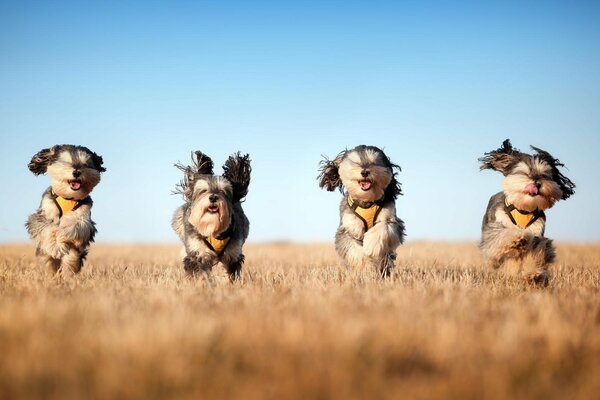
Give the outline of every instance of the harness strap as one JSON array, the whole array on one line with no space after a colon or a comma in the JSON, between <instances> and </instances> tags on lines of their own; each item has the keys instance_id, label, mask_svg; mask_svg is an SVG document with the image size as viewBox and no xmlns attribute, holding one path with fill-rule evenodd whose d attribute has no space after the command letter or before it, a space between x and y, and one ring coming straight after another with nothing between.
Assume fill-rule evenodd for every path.
<instances>
[{"instance_id":1,"label":"harness strap","mask_svg":"<svg viewBox=\"0 0 600 400\"><path fill-rule=\"evenodd\" d=\"M545 219L545 214L543 211L537 210L531 212L517 209L513 204L509 204L507 199L505 201L505 211L512 223L523 229L527 228L535 222L540 218Z\"/></svg>"},{"instance_id":2,"label":"harness strap","mask_svg":"<svg viewBox=\"0 0 600 400\"><path fill-rule=\"evenodd\" d=\"M205 244L213 251L218 255L222 254L229 243L231 239L233 231L234 231L233 220L228 229L224 232L217 236L211 236L207 237L201 236Z\"/></svg>"},{"instance_id":3,"label":"harness strap","mask_svg":"<svg viewBox=\"0 0 600 400\"><path fill-rule=\"evenodd\" d=\"M374 226L378 216L382 208L381 201L380 200L363 204L367 207L362 207L359 202L355 201L348 195L348 204L358 218L359 218L363 221L366 231L370 229Z\"/></svg>"},{"instance_id":4,"label":"harness strap","mask_svg":"<svg viewBox=\"0 0 600 400\"><path fill-rule=\"evenodd\" d=\"M59 218L68 213L77 209L82 203L85 199L81 200L77 200L70 198L65 198L54 193L54 191L51 191L51 195L53 199L59 210Z\"/></svg>"}]
</instances>

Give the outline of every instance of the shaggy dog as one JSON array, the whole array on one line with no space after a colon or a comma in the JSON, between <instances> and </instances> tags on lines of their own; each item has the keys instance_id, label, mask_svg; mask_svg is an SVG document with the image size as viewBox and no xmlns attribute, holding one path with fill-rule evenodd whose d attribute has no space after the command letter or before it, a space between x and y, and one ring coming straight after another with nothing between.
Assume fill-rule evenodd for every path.
<instances>
[{"instance_id":1,"label":"shaggy dog","mask_svg":"<svg viewBox=\"0 0 600 400\"><path fill-rule=\"evenodd\" d=\"M44 265L53 273L63 271L80 272L89 247L97 231L91 217L92 200L89 195L100 180L101 173L105 171L102 157L85 147L70 145L56 145L50 148L41 150L31 160L28 166L30 171L37 175L48 173L52 185L43 193L39 209L27 219L26 227L36 246L36 255L40 264Z\"/></svg>"},{"instance_id":2,"label":"shaggy dog","mask_svg":"<svg viewBox=\"0 0 600 400\"><path fill-rule=\"evenodd\" d=\"M395 169L400 170L399 166L393 164L383 151L376 147L361 145L351 150L342 151L334 160L325 159L321 163L319 179L320 187L333 192L337 187L344 195L340 205L340 221L335 240L336 251L346 267L356 268L366 265L377 270L383 278L388 276L393 268L396 256L395 249L404 242L404 223L396 215L395 200L401 193L400 185L396 178Z\"/></svg>"},{"instance_id":3,"label":"shaggy dog","mask_svg":"<svg viewBox=\"0 0 600 400\"><path fill-rule=\"evenodd\" d=\"M223 176L213 175L213 161L199 150L192 154L192 166L175 165L184 172L184 179L178 186L175 193L183 195L185 203L175 211L172 222L173 228L184 244L185 256L183 260L184 269L190 276L199 273L209 273L215 264L222 264L232 281L239 278L244 260L242 248L249 233L249 222L240 204L247 195L251 170L249 155L242 156L239 152L229 157L223 167Z\"/></svg>"},{"instance_id":4,"label":"shaggy dog","mask_svg":"<svg viewBox=\"0 0 600 400\"><path fill-rule=\"evenodd\" d=\"M482 236L480 247L483 256L489 266L497 268L505 264L511 273L521 275L529 282L546 286L549 280L548 268L555 258L555 250L551 240L544 236L546 218L544 210L551 208L557 201L566 199L574 194L575 184L561 173L558 167L565 166L544 150L531 146L536 153L532 155L523 153L513 148L508 138L499 149L487 153L480 159L481 165L480 169L492 169L502 173L505 177L502 191L491 197L482 224Z\"/></svg>"}]
</instances>

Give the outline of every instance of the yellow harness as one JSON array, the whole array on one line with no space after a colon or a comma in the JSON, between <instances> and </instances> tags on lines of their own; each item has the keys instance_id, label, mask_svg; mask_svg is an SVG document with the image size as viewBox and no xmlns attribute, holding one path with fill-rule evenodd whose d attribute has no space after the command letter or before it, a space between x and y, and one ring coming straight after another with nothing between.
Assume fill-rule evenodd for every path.
<instances>
[{"instance_id":1,"label":"yellow harness","mask_svg":"<svg viewBox=\"0 0 600 400\"><path fill-rule=\"evenodd\" d=\"M532 212L525 211L517 209L514 205L508 203L508 200L505 200L505 211L513 223L522 229L527 228L540 218L545 219L545 215L543 211L536 210Z\"/></svg>"},{"instance_id":2,"label":"yellow harness","mask_svg":"<svg viewBox=\"0 0 600 400\"><path fill-rule=\"evenodd\" d=\"M234 226L233 221L228 229L224 232L217 236L211 236L207 237L201 236L205 244L219 256L221 255L227 246L231 239L234 230Z\"/></svg>"},{"instance_id":3,"label":"yellow harness","mask_svg":"<svg viewBox=\"0 0 600 400\"><path fill-rule=\"evenodd\" d=\"M59 208L60 212L60 217L76 209L80 206L81 202L80 200L68 199L57 195L52 191L51 193L55 202Z\"/></svg>"},{"instance_id":4,"label":"yellow harness","mask_svg":"<svg viewBox=\"0 0 600 400\"><path fill-rule=\"evenodd\" d=\"M360 207L359 204L352 199L349 195L347 199L349 206L354 212L363 222L365 226L366 230L371 229L374 225L379 214L382 208L379 202L373 202L368 208Z\"/></svg>"},{"instance_id":5,"label":"yellow harness","mask_svg":"<svg viewBox=\"0 0 600 400\"><path fill-rule=\"evenodd\" d=\"M210 236L204 239L205 241L213 251L219 255L222 253L229 242L231 238L232 237L228 237L224 239L218 239L215 237Z\"/></svg>"}]
</instances>

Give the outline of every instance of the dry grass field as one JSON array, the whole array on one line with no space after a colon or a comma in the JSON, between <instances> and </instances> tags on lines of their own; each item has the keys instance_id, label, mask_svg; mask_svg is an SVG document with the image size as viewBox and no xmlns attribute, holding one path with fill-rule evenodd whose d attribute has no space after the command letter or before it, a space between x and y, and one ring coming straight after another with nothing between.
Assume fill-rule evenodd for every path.
<instances>
[{"instance_id":1,"label":"dry grass field","mask_svg":"<svg viewBox=\"0 0 600 400\"><path fill-rule=\"evenodd\" d=\"M344 271L339 268L332 245L264 244L247 246L247 262L242 282L231 284L219 273L213 282L187 280L178 263L178 246L94 245L84 271L76 278L49 278L33 264L33 248L26 245L0 246L0 399L89 399L158 398L327 399L457 398L462 399L592 399L600 395L600 245L560 244L551 286L542 290L482 268L475 244L415 243L401 247L397 271L391 280L381 281L368 271Z\"/></svg>"}]
</instances>

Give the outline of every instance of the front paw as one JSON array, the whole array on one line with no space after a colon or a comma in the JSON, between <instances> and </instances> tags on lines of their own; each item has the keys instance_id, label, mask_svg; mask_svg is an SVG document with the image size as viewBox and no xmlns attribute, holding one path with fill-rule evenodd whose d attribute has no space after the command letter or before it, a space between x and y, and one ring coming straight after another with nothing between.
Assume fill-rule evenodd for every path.
<instances>
[{"instance_id":1,"label":"front paw","mask_svg":"<svg viewBox=\"0 0 600 400\"><path fill-rule=\"evenodd\" d=\"M47 250L49 250L49 255L53 258L57 259L61 259L62 257L68 253L69 249L68 243L58 238L57 239Z\"/></svg>"},{"instance_id":2,"label":"front paw","mask_svg":"<svg viewBox=\"0 0 600 400\"><path fill-rule=\"evenodd\" d=\"M377 235L365 235L363 242L363 251L366 256L372 258L378 258L376 259L382 258L385 252L385 248L384 243Z\"/></svg>"},{"instance_id":3,"label":"front paw","mask_svg":"<svg viewBox=\"0 0 600 400\"><path fill-rule=\"evenodd\" d=\"M520 258L528 251L530 242L529 238L524 236L520 236L513 241L505 247L504 252L505 256L511 258Z\"/></svg>"},{"instance_id":4,"label":"front paw","mask_svg":"<svg viewBox=\"0 0 600 400\"><path fill-rule=\"evenodd\" d=\"M184 257L183 262L184 269L188 274L193 275L200 272L209 272L212 268L212 264L206 260L196 254L191 254Z\"/></svg>"}]
</instances>

